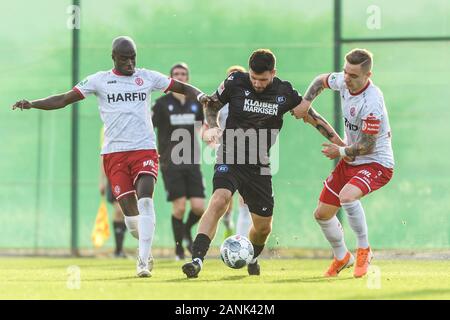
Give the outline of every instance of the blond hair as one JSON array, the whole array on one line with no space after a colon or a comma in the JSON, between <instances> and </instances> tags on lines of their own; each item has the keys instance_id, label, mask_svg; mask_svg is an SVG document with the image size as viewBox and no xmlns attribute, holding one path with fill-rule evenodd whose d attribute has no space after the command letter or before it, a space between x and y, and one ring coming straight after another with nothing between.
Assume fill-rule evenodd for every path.
<instances>
[{"instance_id":1,"label":"blond hair","mask_svg":"<svg viewBox=\"0 0 450 320\"><path fill-rule=\"evenodd\" d=\"M243 67L239 65L234 65L230 67L229 67L226 72L227 74L228 75L232 73L237 71L242 72L246 72L246 69Z\"/></svg>"},{"instance_id":2,"label":"blond hair","mask_svg":"<svg viewBox=\"0 0 450 320\"><path fill-rule=\"evenodd\" d=\"M347 53L345 57L345 58L347 62L353 65L361 65L361 68L365 71L371 71L373 63L373 54L369 51L366 49L362 49L356 48Z\"/></svg>"}]
</instances>

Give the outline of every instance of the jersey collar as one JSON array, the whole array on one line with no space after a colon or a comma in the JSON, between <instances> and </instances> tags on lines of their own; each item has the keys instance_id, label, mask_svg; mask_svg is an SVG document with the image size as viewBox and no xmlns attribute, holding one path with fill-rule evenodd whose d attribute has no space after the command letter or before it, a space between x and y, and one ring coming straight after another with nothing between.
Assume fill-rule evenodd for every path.
<instances>
[{"instance_id":1,"label":"jersey collar","mask_svg":"<svg viewBox=\"0 0 450 320\"><path fill-rule=\"evenodd\" d=\"M127 76L123 74L114 68L113 67L112 71L115 75L120 76Z\"/></svg>"},{"instance_id":2,"label":"jersey collar","mask_svg":"<svg viewBox=\"0 0 450 320\"><path fill-rule=\"evenodd\" d=\"M350 92L350 89L349 91L350 95L355 96L356 96L360 94L366 90L369 86L371 84L371 80L369 79L366 85L359 91L355 93Z\"/></svg>"}]
</instances>

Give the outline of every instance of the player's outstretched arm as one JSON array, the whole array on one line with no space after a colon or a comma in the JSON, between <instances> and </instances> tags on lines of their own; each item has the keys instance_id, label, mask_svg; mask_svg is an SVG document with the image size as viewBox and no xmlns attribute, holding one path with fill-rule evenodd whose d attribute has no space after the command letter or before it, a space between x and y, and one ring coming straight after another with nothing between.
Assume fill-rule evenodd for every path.
<instances>
[{"instance_id":1,"label":"player's outstretched arm","mask_svg":"<svg viewBox=\"0 0 450 320\"><path fill-rule=\"evenodd\" d=\"M189 84L182 82L173 79L173 82L169 90L173 92L179 93L184 95L189 96L194 99L196 99L201 103L203 104L210 100L208 96L200 90L197 88Z\"/></svg>"},{"instance_id":2,"label":"player's outstretched arm","mask_svg":"<svg viewBox=\"0 0 450 320\"><path fill-rule=\"evenodd\" d=\"M296 119L305 118L311 106L312 101L326 88L328 88L326 81L328 74L321 74L314 79L308 88L301 102L298 106L291 110L291 113Z\"/></svg>"},{"instance_id":3,"label":"player's outstretched arm","mask_svg":"<svg viewBox=\"0 0 450 320\"><path fill-rule=\"evenodd\" d=\"M332 126L328 123L326 119L325 119L311 107L308 112L307 116L304 119L304 121L310 124L315 128L325 137L331 142L339 146L345 146L344 142L339 136Z\"/></svg>"},{"instance_id":4,"label":"player's outstretched arm","mask_svg":"<svg viewBox=\"0 0 450 320\"><path fill-rule=\"evenodd\" d=\"M328 75L329 74L321 74L314 79L308 88L303 98L306 102L307 103L311 104L314 99L326 88L328 88L328 86L326 83Z\"/></svg>"},{"instance_id":5,"label":"player's outstretched arm","mask_svg":"<svg viewBox=\"0 0 450 320\"><path fill-rule=\"evenodd\" d=\"M16 102L12 107L13 110L18 109L29 109L33 108L43 110L53 110L63 108L68 105L83 99L83 98L77 91L72 90L65 93L48 97L47 98L30 101L26 100L21 100Z\"/></svg>"}]
</instances>

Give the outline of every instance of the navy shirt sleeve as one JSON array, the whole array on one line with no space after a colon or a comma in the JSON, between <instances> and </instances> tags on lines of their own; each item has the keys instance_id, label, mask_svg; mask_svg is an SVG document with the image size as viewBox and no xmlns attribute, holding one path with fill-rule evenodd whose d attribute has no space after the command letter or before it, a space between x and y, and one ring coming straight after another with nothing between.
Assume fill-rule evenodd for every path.
<instances>
[{"instance_id":1,"label":"navy shirt sleeve","mask_svg":"<svg viewBox=\"0 0 450 320\"><path fill-rule=\"evenodd\" d=\"M230 94L233 85L236 80L235 79L237 75L237 73L235 72L231 74L221 83L216 91L217 96L220 102L225 105L226 104L230 102Z\"/></svg>"},{"instance_id":2,"label":"navy shirt sleeve","mask_svg":"<svg viewBox=\"0 0 450 320\"><path fill-rule=\"evenodd\" d=\"M290 110L292 109L301 103L302 99L302 96L293 88L291 84L289 84L287 90L287 94L288 110Z\"/></svg>"},{"instance_id":3,"label":"navy shirt sleeve","mask_svg":"<svg viewBox=\"0 0 450 320\"><path fill-rule=\"evenodd\" d=\"M152 121L154 128L159 127L159 125L161 121L161 105L159 104L159 100L156 100L156 101L152 108Z\"/></svg>"},{"instance_id":4,"label":"navy shirt sleeve","mask_svg":"<svg viewBox=\"0 0 450 320\"><path fill-rule=\"evenodd\" d=\"M202 123L204 122L204 118L203 107L200 103L198 106L198 110L196 114L196 121L201 121Z\"/></svg>"}]
</instances>

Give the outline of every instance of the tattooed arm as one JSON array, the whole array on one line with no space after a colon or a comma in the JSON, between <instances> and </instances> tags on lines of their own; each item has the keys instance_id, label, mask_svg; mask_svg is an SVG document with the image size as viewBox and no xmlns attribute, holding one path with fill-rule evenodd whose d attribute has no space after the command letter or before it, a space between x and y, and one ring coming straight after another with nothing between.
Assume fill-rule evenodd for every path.
<instances>
[{"instance_id":1,"label":"tattooed arm","mask_svg":"<svg viewBox=\"0 0 450 320\"><path fill-rule=\"evenodd\" d=\"M220 110L224 105L218 100L217 93L215 93L207 98L209 99L203 106L206 125L205 128L208 128L202 133L202 138L205 142L218 144L219 140L222 133L222 130L219 125L218 120L218 115Z\"/></svg>"},{"instance_id":2,"label":"tattooed arm","mask_svg":"<svg viewBox=\"0 0 450 320\"><path fill-rule=\"evenodd\" d=\"M328 88L328 85L326 83L326 81L328 74L324 74L317 76L310 85L307 90L304 96L304 100L306 100L310 103L326 88Z\"/></svg>"},{"instance_id":3,"label":"tattooed arm","mask_svg":"<svg viewBox=\"0 0 450 320\"><path fill-rule=\"evenodd\" d=\"M217 93L214 93L210 98L211 100L204 104L203 111L204 109L205 120L209 127L210 128L220 127L219 126L218 119L218 115L220 110L223 106L223 104L218 100Z\"/></svg>"},{"instance_id":4,"label":"tattooed arm","mask_svg":"<svg viewBox=\"0 0 450 320\"><path fill-rule=\"evenodd\" d=\"M310 123L314 127L325 137L331 142L339 146L345 146L345 144L339 136L331 125L318 113L311 107L308 112L307 116L304 119L305 122Z\"/></svg>"},{"instance_id":5,"label":"tattooed arm","mask_svg":"<svg viewBox=\"0 0 450 320\"><path fill-rule=\"evenodd\" d=\"M374 149L375 148L377 135L371 134L362 133L361 139L355 143L345 148L345 151L346 155L351 156L355 156L366 155L372 153Z\"/></svg>"},{"instance_id":6,"label":"tattooed arm","mask_svg":"<svg viewBox=\"0 0 450 320\"><path fill-rule=\"evenodd\" d=\"M328 74L323 74L316 77L310 85L307 90L301 102L298 106L291 110L291 114L298 119L306 117L306 112L309 111L312 101L322 92L324 88L328 88L327 81Z\"/></svg>"},{"instance_id":7,"label":"tattooed arm","mask_svg":"<svg viewBox=\"0 0 450 320\"><path fill-rule=\"evenodd\" d=\"M174 92L179 93L197 100L201 103L203 104L207 102L209 97L205 94L199 89L189 84L173 79L173 80L172 84L168 90Z\"/></svg>"},{"instance_id":8,"label":"tattooed arm","mask_svg":"<svg viewBox=\"0 0 450 320\"><path fill-rule=\"evenodd\" d=\"M376 143L377 135L372 134L368 134L362 133L361 139L355 143L349 146L344 148L345 155L353 160L357 156L364 155L372 153L375 147ZM322 153L330 159L334 159L341 156L340 151L340 147L335 144L331 144L325 143L321 145L324 146Z\"/></svg>"}]
</instances>

